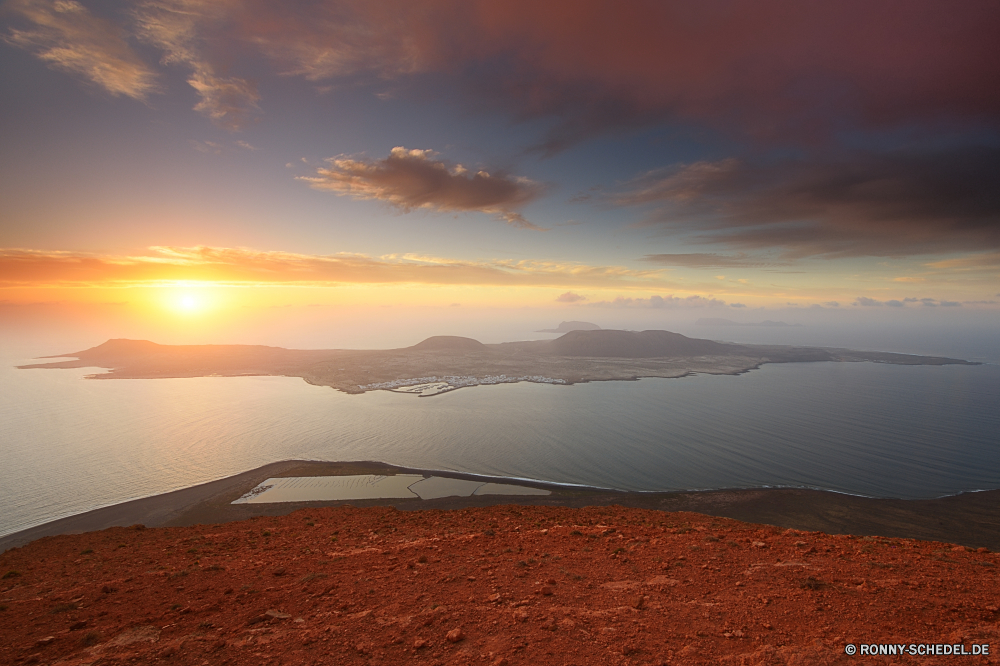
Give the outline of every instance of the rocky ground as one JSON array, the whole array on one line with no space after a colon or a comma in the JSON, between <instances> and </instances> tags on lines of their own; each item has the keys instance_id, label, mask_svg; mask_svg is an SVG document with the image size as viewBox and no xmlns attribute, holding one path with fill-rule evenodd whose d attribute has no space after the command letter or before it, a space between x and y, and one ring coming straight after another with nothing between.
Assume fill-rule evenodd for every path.
<instances>
[{"instance_id":1,"label":"rocky ground","mask_svg":"<svg viewBox=\"0 0 1000 666\"><path fill-rule=\"evenodd\" d=\"M605 507L584 508L496 506L445 511L400 511L390 508L312 508L287 515L214 525L150 529L137 527L44 538L0 554L0 663L119 664L147 663L178 664L657 664L998 663L1000 650L998 555L987 550L897 538L837 536L756 525L691 513ZM990 656L848 656L845 645L885 644L962 644L968 652L989 643Z\"/></svg>"}]
</instances>

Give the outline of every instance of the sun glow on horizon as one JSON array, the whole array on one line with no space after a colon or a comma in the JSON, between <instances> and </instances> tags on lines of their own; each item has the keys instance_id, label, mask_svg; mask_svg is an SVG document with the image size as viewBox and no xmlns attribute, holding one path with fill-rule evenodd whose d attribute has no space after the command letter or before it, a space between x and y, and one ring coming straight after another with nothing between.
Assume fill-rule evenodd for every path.
<instances>
[{"instance_id":1,"label":"sun glow on horizon","mask_svg":"<svg viewBox=\"0 0 1000 666\"><path fill-rule=\"evenodd\" d=\"M197 283L181 283L173 285L165 290L161 302L164 307L173 313L188 316L202 315L216 309L219 305L218 290L213 288L217 285Z\"/></svg>"}]
</instances>

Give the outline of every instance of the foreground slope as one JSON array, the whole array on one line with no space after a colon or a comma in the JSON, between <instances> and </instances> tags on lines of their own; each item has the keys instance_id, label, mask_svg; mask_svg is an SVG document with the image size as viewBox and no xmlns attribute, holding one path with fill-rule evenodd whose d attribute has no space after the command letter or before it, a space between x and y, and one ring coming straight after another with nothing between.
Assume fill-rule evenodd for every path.
<instances>
[{"instance_id":1,"label":"foreground slope","mask_svg":"<svg viewBox=\"0 0 1000 666\"><path fill-rule=\"evenodd\" d=\"M804 664L851 663L843 651L847 643L938 643L999 646L997 554L943 543L799 532L688 513L671 513L618 507L582 508L502 506L461 510L404 512L389 508L314 508L287 515L218 525L152 529L114 528L99 532L45 538L1 555L0 663L353 664ZM903 656L892 663L954 663L954 659ZM975 663L997 663L995 654Z\"/></svg>"}]
</instances>

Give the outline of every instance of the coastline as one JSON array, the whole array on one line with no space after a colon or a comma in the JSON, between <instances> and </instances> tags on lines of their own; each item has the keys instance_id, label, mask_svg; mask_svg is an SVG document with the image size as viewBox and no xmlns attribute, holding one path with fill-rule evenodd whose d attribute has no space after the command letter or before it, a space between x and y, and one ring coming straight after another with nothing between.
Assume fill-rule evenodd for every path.
<instances>
[{"instance_id":1,"label":"coastline","mask_svg":"<svg viewBox=\"0 0 1000 666\"><path fill-rule=\"evenodd\" d=\"M162 345L143 340L113 339L91 349L55 356L74 360L19 365L17 369L105 368L107 372L88 374L85 379L154 379L213 376L251 376L274 375L299 377L311 385L326 386L351 395L376 390L403 392L429 397L472 386L525 382L566 385L599 381L635 381L642 378L678 378L694 374L741 375L769 363L830 362L868 362L901 365L979 365L962 359L837 348L738 344L696 339L667 331L598 331L573 331L551 341L527 341L485 344L473 339L450 336L434 336L408 348L376 350L304 350L246 345Z\"/></svg>"},{"instance_id":2,"label":"coastline","mask_svg":"<svg viewBox=\"0 0 1000 666\"><path fill-rule=\"evenodd\" d=\"M373 461L335 462L289 460L269 464L232 476L186 488L97 509L52 521L0 537L0 553L49 536L97 531L118 526L174 527L233 522L257 516L282 516L303 508L351 505L356 507L389 506L402 510L453 509L502 505L522 505L576 508L613 505L670 512L683 511L808 531L940 541L1000 551L1000 489L964 493L933 499L908 500L864 497L822 490L795 488L764 488L663 492L623 491L445 471L408 468ZM420 474L475 481L494 482L551 490L547 496L509 496L495 495L430 499L393 499L295 502L232 505L232 501L269 477L298 476L334 476L351 474Z\"/></svg>"}]
</instances>

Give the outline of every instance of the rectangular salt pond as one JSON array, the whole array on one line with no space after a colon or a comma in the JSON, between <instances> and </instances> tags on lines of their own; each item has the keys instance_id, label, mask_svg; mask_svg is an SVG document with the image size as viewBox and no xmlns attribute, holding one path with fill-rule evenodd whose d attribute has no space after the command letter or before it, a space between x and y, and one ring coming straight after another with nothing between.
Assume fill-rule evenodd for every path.
<instances>
[{"instance_id":1,"label":"rectangular salt pond","mask_svg":"<svg viewBox=\"0 0 1000 666\"><path fill-rule=\"evenodd\" d=\"M417 498L426 500L447 497L467 497L475 495L549 495L551 491L517 485L407 474L390 476L370 475L299 477L268 478L236 500L231 504L321 501L338 501L372 499L400 499Z\"/></svg>"}]
</instances>

